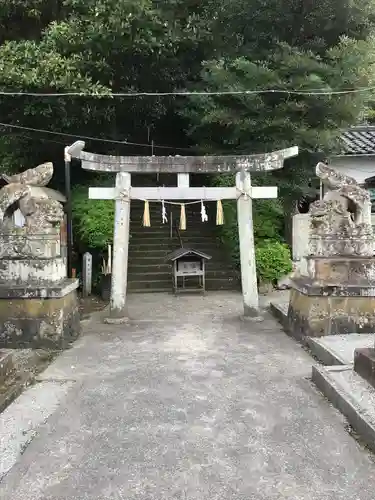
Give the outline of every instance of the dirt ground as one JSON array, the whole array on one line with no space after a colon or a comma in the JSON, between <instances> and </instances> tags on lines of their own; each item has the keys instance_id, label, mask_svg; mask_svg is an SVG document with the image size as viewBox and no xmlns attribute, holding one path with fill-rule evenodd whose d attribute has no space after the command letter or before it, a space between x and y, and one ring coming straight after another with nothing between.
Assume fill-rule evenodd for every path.
<instances>
[{"instance_id":1,"label":"dirt ground","mask_svg":"<svg viewBox=\"0 0 375 500\"><path fill-rule=\"evenodd\" d=\"M108 302L102 300L101 297L94 295L87 297L79 297L79 307L81 318L83 319L92 313L102 310L108 305Z\"/></svg>"}]
</instances>

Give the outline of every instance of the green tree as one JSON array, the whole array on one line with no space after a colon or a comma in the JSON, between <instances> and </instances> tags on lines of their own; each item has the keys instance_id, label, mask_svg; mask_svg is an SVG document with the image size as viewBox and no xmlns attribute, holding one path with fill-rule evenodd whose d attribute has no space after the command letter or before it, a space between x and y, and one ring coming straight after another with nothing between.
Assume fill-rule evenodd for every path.
<instances>
[{"instance_id":1,"label":"green tree","mask_svg":"<svg viewBox=\"0 0 375 500\"><path fill-rule=\"evenodd\" d=\"M313 167L318 158L323 158L337 148L337 139L343 129L365 118L367 101L372 97L370 92L333 95L328 94L333 90L372 86L374 82L375 43L373 33L375 14L375 0L357 0L310 2L299 0L239 0L235 2L224 2L218 10L213 32L222 32L222 44L217 56L203 63L200 82L195 85L196 90L223 91L243 91L267 89L278 89L284 92L208 96L196 95L189 97L189 105L181 107L181 113L188 121L187 133L207 151L229 153L263 152L296 145L301 149L297 159L286 162L286 168L272 176L279 186L285 203L284 212L290 213L295 199L310 192L309 185L314 175ZM287 93L294 90L305 92L317 89L326 94L314 95Z\"/></svg>"},{"instance_id":2,"label":"green tree","mask_svg":"<svg viewBox=\"0 0 375 500\"><path fill-rule=\"evenodd\" d=\"M0 90L38 92L73 92L93 93L101 97L62 97L58 98L18 96L14 97L4 96L0 98L1 121L31 127L67 132L71 134L112 138L119 141L147 142L149 134L157 142L164 142L165 136L173 147L166 153L174 153L173 142L186 140L184 134L175 133L181 128L181 119L174 111L174 99L153 97L123 98L112 98L110 93L140 91L170 91L185 84L187 77L193 80L199 75L200 62L209 56L211 45L209 23L205 22L207 9L206 2L139 0L50 0L43 2L39 0L14 0L10 2L0 2L0 35L2 42L0 49ZM70 139L10 130L3 127L3 136L0 140L0 152L3 157L13 157L14 163L19 168L29 162L61 157L62 142L69 143ZM145 154L149 148L117 147L107 143L95 143L95 149L105 152L121 152ZM19 19L19 28L13 32L7 28L9 21ZM41 142L39 137L46 137L47 141ZM7 170L11 166L3 164L3 168Z\"/></svg>"},{"instance_id":3,"label":"green tree","mask_svg":"<svg viewBox=\"0 0 375 500\"><path fill-rule=\"evenodd\" d=\"M239 91L245 93L233 95L191 95L181 108L181 113L188 121L187 133L206 151L227 154L240 154L264 152L296 145L301 149L298 158L286 162L286 167L262 180L279 186L287 230L296 199L313 192L314 164L338 148L337 139L342 129L363 119L370 93L328 94L333 90L372 86L374 82L375 43L372 35L375 21L375 2L371 0L355 0L311 2L300 0L238 0L218 4L213 31L217 35L221 32L221 43L214 57L202 63L201 80L193 87L199 91ZM263 202L255 204L255 231L258 245L263 239L275 239L274 227L279 227L280 216L277 203L271 201L272 211L262 210ZM232 204L225 204L225 216L229 223L220 236L229 244L234 259L238 260L237 228ZM250 93L246 91L278 88L283 92ZM311 89L317 89L325 94L315 95L305 94ZM268 228L269 234L265 229L260 236L258 228ZM301 91L303 95L295 94L293 90Z\"/></svg>"}]
</instances>

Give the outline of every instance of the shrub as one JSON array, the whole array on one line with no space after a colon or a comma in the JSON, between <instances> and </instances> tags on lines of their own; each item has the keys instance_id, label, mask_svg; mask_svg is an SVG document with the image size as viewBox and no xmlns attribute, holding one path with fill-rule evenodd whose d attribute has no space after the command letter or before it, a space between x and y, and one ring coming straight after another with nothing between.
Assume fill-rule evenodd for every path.
<instances>
[{"instance_id":1,"label":"shrub","mask_svg":"<svg viewBox=\"0 0 375 500\"><path fill-rule=\"evenodd\" d=\"M261 283L275 283L283 276L292 271L292 264L290 251L288 245L272 240L265 240L256 247L256 262L258 277L258 281Z\"/></svg>"},{"instance_id":2,"label":"shrub","mask_svg":"<svg viewBox=\"0 0 375 500\"><path fill-rule=\"evenodd\" d=\"M74 224L74 228L80 242L85 248L101 251L105 250L110 243L111 245L113 238L114 216L114 210L115 204L113 200L94 200L88 198L88 187L84 186L79 186L73 190L72 197L72 207Z\"/></svg>"}]
</instances>

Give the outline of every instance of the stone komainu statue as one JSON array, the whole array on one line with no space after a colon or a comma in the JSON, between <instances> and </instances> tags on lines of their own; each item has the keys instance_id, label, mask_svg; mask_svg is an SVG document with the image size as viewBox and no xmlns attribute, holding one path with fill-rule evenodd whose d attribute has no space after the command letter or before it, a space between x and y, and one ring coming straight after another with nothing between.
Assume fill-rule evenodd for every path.
<instances>
[{"instance_id":1,"label":"stone komainu statue","mask_svg":"<svg viewBox=\"0 0 375 500\"><path fill-rule=\"evenodd\" d=\"M53 164L50 162L39 165L37 168L30 169L22 173L11 176L3 175L2 177L8 184L0 190L0 229L10 228L14 226L12 217L18 207L25 219L25 228L28 233L41 233L45 230L56 226L64 219L64 212L61 204L57 201L49 198L47 194L32 188L43 187L47 186L53 175Z\"/></svg>"},{"instance_id":2,"label":"stone komainu statue","mask_svg":"<svg viewBox=\"0 0 375 500\"><path fill-rule=\"evenodd\" d=\"M317 163L316 173L328 190L323 199L312 203L309 211L311 218L310 255L373 255L373 233L371 223L371 203L368 191L360 187L354 178L341 174L323 163Z\"/></svg>"}]
</instances>

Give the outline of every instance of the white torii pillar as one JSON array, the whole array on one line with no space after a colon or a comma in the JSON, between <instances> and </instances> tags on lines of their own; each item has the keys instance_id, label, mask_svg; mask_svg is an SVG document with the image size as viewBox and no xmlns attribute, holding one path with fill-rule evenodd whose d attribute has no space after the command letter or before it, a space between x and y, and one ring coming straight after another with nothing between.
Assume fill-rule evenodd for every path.
<instances>
[{"instance_id":1,"label":"white torii pillar","mask_svg":"<svg viewBox=\"0 0 375 500\"><path fill-rule=\"evenodd\" d=\"M110 316L104 319L106 323L121 323L126 322L128 317L126 305L127 283L128 254L130 227L130 196L131 174L124 172L120 172L116 174L115 201L114 233L113 242L113 257L111 283L110 312Z\"/></svg>"}]
</instances>

